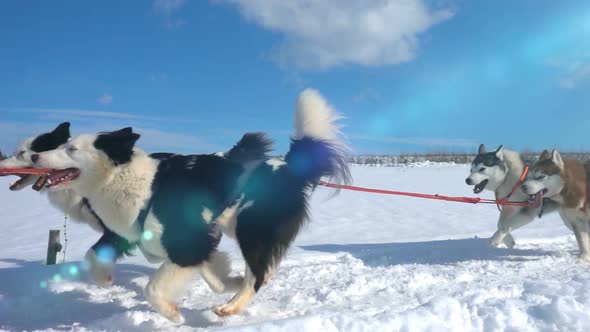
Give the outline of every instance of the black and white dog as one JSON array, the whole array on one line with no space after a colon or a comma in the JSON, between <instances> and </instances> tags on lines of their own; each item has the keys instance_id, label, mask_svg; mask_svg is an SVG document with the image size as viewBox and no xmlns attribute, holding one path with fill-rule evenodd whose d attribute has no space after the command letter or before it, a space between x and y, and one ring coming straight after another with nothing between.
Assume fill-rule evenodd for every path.
<instances>
[{"instance_id":1,"label":"black and white dog","mask_svg":"<svg viewBox=\"0 0 590 332\"><path fill-rule=\"evenodd\" d=\"M240 162L220 155L175 155L163 160L154 159L134 145L140 136L127 127L118 131L80 136L72 140L62 148L33 156L37 167L58 169L47 176L46 185L50 190L72 189L79 195L87 198L91 206L110 229L130 242L137 243L152 255L161 258L164 262L146 286L146 297L155 310L170 320L179 321L183 318L174 302L197 270L213 290L222 291L239 286L238 292L229 302L213 309L220 317L239 313L273 273L302 226L308 218L308 199L321 177L329 177L335 181L349 183L350 173L344 158L345 147L336 123L339 118L319 93L313 90L306 90L299 96L295 116L295 133L284 161L267 157L264 148L259 159ZM222 232L237 240L246 263L245 275L242 280L228 277L228 263L216 249Z\"/></svg>"},{"instance_id":2,"label":"black and white dog","mask_svg":"<svg viewBox=\"0 0 590 332\"><path fill-rule=\"evenodd\" d=\"M102 287L113 285L113 270L115 262L126 255L130 255L137 245L116 234L110 230L92 208L87 199L80 196L73 190L63 187L52 190L42 190L47 196L51 204L77 223L86 224L103 235L98 240L87 252L85 258L90 274L95 282ZM70 137L70 122L65 122L60 124L52 131L25 140L10 158L0 161L0 168L28 168L34 166L33 155L43 152L54 150L66 144ZM248 133L228 152L224 156L232 160L243 163L260 159L265 153L271 149L270 143L262 134L254 133ZM19 191L39 181L39 177L34 175L22 175L15 183L10 185L10 190ZM150 263L161 263L162 259L151 255L140 246L138 246ZM172 153L152 153L150 157L161 160L171 157Z\"/></svg>"},{"instance_id":3,"label":"black and white dog","mask_svg":"<svg viewBox=\"0 0 590 332\"><path fill-rule=\"evenodd\" d=\"M51 204L66 215L72 220L79 223L86 224L98 232L102 233L101 237L88 251L86 255L90 272L97 284L104 286L111 285L113 281L112 274L112 268L114 261L129 253L134 248L133 244L109 230L91 208L87 200L80 196L73 190L65 188L50 191L43 190ZM13 156L0 162L0 168L23 168L34 167L32 156L42 152L54 150L66 144L70 137L70 122L63 122L52 131L25 140L16 151ZM21 190L37 182L40 177L33 175L23 175L15 183L10 185L10 190L15 191Z\"/></svg>"}]
</instances>

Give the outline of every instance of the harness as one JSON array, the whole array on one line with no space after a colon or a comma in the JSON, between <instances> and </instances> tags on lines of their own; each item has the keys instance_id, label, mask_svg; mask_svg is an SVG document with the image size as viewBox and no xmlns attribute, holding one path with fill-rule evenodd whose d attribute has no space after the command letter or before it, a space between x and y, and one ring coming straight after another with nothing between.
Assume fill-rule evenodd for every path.
<instances>
[{"instance_id":1,"label":"harness","mask_svg":"<svg viewBox=\"0 0 590 332\"><path fill-rule=\"evenodd\" d=\"M99 223L103 228L103 229L107 229L107 228L103 221L92 207L87 198L83 198L82 200L82 204L86 207L91 214Z\"/></svg>"},{"instance_id":2,"label":"harness","mask_svg":"<svg viewBox=\"0 0 590 332\"><path fill-rule=\"evenodd\" d=\"M500 199L496 196L496 204L499 211L502 211L501 205L502 206L509 202L510 197L515 193L525 180L527 175L529 171L529 167L527 166L526 165L519 179L508 195L504 198Z\"/></svg>"},{"instance_id":3,"label":"harness","mask_svg":"<svg viewBox=\"0 0 590 332\"><path fill-rule=\"evenodd\" d=\"M584 203L580 210L583 212L585 212L588 207L590 200L590 180L588 177L586 180L586 195Z\"/></svg>"}]
</instances>

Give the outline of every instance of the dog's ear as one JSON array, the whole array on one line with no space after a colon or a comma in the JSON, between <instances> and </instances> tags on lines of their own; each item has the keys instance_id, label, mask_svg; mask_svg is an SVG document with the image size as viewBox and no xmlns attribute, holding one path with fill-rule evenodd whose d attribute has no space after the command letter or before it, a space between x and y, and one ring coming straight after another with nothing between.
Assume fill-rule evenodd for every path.
<instances>
[{"instance_id":1,"label":"dog's ear","mask_svg":"<svg viewBox=\"0 0 590 332\"><path fill-rule=\"evenodd\" d=\"M484 145L485 144L480 144L478 151L478 154L481 154L479 155L487 153L487 151Z\"/></svg>"},{"instance_id":2,"label":"dog's ear","mask_svg":"<svg viewBox=\"0 0 590 332\"><path fill-rule=\"evenodd\" d=\"M132 127L126 127L119 130L114 131L107 133L110 134L115 135L119 135L123 136L125 135L129 135L133 133L133 131Z\"/></svg>"},{"instance_id":3,"label":"dog's ear","mask_svg":"<svg viewBox=\"0 0 590 332\"><path fill-rule=\"evenodd\" d=\"M545 149L542 153L539 158L540 162L542 160L549 160L551 159L551 155L548 150Z\"/></svg>"},{"instance_id":4,"label":"dog's ear","mask_svg":"<svg viewBox=\"0 0 590 332\"><path fill-rule=\"evenodd\" d=\"M559 152L555 149L552 152L551 158L553 163L560 169L563 170L565 165L564 164L563 160Z\"/></svg>"},{"instance_id":5,"label":"dog's ear","mask_svg":"<svg viewBox=\"0 0 590 332\"><path fill-rule=\"evenodd\" d=\"M129 162L133 154L133 149L137 140L141 137L139 134L133 132L131 127L128 127L115 131L99 134L94 144L97 149L101 150L112 160L115 165L123 164Z\"/></svg>"},{"instance_id":6,"label":"dog's ear","mask_svg":"<svg viewBox=\"0 0 590 332\"><path fill-rule=\"evenodd\" d=\"M57 126L53 131L42 134L38 136L31 142L30 149L34 152L42 152L49 151L55 149L64 144L69 140L70 136L70 130L69 132L70 122L64 122Z\"/></svg>"},{"instance_id":7,"label":"dog's ear","mask_svg":"<svg viewBox=\"0 0 590 332\"><path fill-rule=\"evenodd\" d=\"M495 152L496 156L501 160L504 160L504 155L503 144L502 146L501 144Z\"/></svg>"},{"instance_id":8,"label":"dog's ear","mask_svg":"<svg viewBox=\"0 0 590 332\"><path fill-rule=\"evenodd\" d=\"M53 134L67 136L68 138L72 137L70 135L70 123L68 122L64 122L60 124L52 131Z\"/></svg>"}]
</instances>

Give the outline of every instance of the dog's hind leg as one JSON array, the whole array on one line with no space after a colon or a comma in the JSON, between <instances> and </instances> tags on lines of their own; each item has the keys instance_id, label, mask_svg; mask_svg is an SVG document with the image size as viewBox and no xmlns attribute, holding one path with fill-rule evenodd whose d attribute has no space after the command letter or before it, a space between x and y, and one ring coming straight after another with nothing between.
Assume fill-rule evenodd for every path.
<instances>
[{"instance_id":1,"label":"dog's hind leg","mask_svg":"<svg viewBox=\"0 0 590 332\"><path fill-rule=\"evenodd\" d=\"M242 311L245 306L250 302L256 293L255 286L256 278L246 263L245 276L240 290L234 295L230 301L213 309L214 313L220 316L228 316L236 314Z\"/></svg>"},{"instance_id":2,"label":"dog's hind leg","mask_svg":"<svg viewBox=\"0 0 590 332\"><path fill-rule=\"evenodd\" d=\"M231 267L229 258L226 253L216 251L211 254L210 259L206 261L199 266L199 272L205 281L214 292L219 293L230 291L237 291L243 283L244 278L239 276L234 277L230 277Z\"/></svg>"},{"instance_id":3,"label":"dog's hind leg","mask_svg":"<svg viewBox=\"0 0 590 332\"><path fill-rule=\"evenodd\" d=\"M146 297L148 301L154 309L163 316L172 321L178 323L182 321L182 317L179 309L175 301L186 288L187 284L191 281L197 268L192 266L186 267L182 267L169 261L165 261L150 279L145 289Z\"/></svg>"},{"instance_id":4,"label":"dog's hind leg","mask_svg":"<svg viewBox=\"0 0 590 332\"><path fill-rule=\"evenodd\" d=\"M590 223L587 221L575 221L571 223L573 227L573 229L579 248L580 252L577 258L582 262L590 262Z\"/></svg>"}]
</instances>

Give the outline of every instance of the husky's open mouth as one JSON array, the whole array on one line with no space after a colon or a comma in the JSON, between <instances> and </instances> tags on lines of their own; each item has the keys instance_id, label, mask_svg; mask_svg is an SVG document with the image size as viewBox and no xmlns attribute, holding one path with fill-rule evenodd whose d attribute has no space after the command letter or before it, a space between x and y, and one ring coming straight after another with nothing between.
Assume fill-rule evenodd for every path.
<instances>
[{"instance_id":1,"label":"husky's open mouth","mask_svg":"<svg viewBox=\"0 0 590 332\"><path fill-rule=\"evenodd\" d=\"M480 184L475 185L474 189L474 193L477 194L481 193L485 188L488 183L488 180L486 179L479 183Z\"/></svg>"},{"instance_id":2,"label":"husky's open mouth","mask_svg":"<svg viewBox=\"0 0 590 332\"><path fill-rule=\"evenodd\" d=\"M38 191L45 187L50 188L70 182L76 179L81 174L80 169L76 168L66 168L68 169L56 170L52 171L45 176L40 177L34 185L33 184L33 189Z\"/></svg>"},{"instance_id":3,"label":"husky's open mouth","mask_svg":"<svg viewBox=\"0 0 590 332\"><path fill-rule=\"evenodd\" d=\"M543 202L543 199L545 195L548 191L547 189L543 189L535 194L529 195L528 202L531 207L537 208L541 206Z\"/></svg>"}]
</instances>

